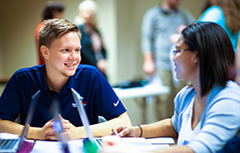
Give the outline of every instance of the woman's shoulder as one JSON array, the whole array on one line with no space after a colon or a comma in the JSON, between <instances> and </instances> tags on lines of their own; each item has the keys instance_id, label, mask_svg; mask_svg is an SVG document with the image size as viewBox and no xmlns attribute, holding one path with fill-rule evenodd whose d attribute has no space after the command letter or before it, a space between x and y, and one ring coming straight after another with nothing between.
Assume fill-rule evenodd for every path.
<instances>
[{"instance_id":1,"label":"woman's shoulder","mask_svg":"<svg viewBox=\"0 0 240 153\"><path fill-rule=\"evenodd\" d=\"M226 87L216 86L212 89L210 97L207 99L209 99L209 103L208 104L210 107L215 105L216 103L219 106L223 106L223 107L232 105L232 106L237 104L240 105L240 87L237 83L232 81L228 81L226 85Z\"/></svg>"},{"instance_id":2,"label":"woman's shoulder","mask_svg":"<svg viewBox=\"0 0 240 153\"><path fill-rule=\"evenodd\" d=\"M226 85L226 87L221 87L219 86L214 88L213 90L217 90L215 91L219 90L219 91L216 95L219 97L226 97L233 98L237 97L240 101L240 87L237 83L232 81L228 81Z\"/></svg>"},{"instance_id":3,"label":"woman's shoulder","mask_svg":"<svg viewBox=\"0 0 240 153\"><path fill-rule=\"evenodd\" d=\"M232 81L228 81L225 88L223 89L225 90L223 90L221 95L229 97L234 96L231 98L235 98L239 99L240 102L240 87L237 83Z\"/></svg>"}]
</instances>

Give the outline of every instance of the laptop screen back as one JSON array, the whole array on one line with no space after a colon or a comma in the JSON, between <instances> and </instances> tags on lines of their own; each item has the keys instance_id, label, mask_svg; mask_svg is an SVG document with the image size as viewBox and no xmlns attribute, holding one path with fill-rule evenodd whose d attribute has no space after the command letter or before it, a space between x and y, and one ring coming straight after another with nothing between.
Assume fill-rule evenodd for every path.
<instances>
[{"instance_id":1,"label":"laptop screen back","mask_svg":"<svg viewBox=\"0 0 240 153\"><path fill-rule=\"evenodd\" d=\"M23 132L22 130L21 138L19 143L19 147L17 148L21 148L20 147L23 143L26 138L30 125L30 124L32 120L33 115L37 104L38 99L40 95L40 90L39 90L33 95L32 95L31 99L31 103L29 109L26 121L24 127Z\"/></svg>"},{"instance_id":2,"label":"laptop screen back","mask_svg":"<svg viewBox=\"0 0 240 153\"><path fill-rule=\"evenodd\" d=\"M14 152L23 153L21 152L27 153L31 151L33 146L33 143L28 141L25 141L32 119L37 103L40 94L40 90L37 91L37 92L32 95L31 100L30 106L28 112L25 123L22 133L20 138L6 138L0 139L0 152Z\"/></svg>"},{"instance_id":3,"label":"laptop screen back","mask_svg":"<svg viewBox=\"0 0 240 153\"><path fill-rule=\"evenodd\" d=\"M69 147L67 141L64 131L62 123L59 114L60 116L59 103L57 100L54 100L52 106L51 110L50 110L54 118L54 120L52 124L53 128L53 131L56 132L61 143L62 148L64 153L69 153L70 151L69 152Z\"/></svg>"},{"instance_id":4,"label":"laptop screen back","mask_svg":"<svg viewBox=\"0 0 240 153\"><path fill-rule=\"evenodd\" d=\"M89 121L87 117L87 115L82 103L83 97L80 96L80 95L75 89L71 88L73 96L77 106L78 112L80 116L82 123L83 124L87 134L88 138L93 142L93 136L89 126L90 126Z\"/></svg>"}]
</instances>

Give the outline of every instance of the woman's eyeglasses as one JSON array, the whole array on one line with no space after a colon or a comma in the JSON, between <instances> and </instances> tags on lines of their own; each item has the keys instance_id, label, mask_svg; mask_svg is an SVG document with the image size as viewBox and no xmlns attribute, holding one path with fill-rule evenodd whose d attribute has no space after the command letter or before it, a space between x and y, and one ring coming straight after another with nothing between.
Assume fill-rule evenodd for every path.
<instances>
[{"instance_id":1,"label":"woman's eyeglasses","mask_svg":"<svg viewBox=\"0 0 240 153\"><path fill-rule=\"evenodd\" d=\"M175 56L175 55L184 51L191 50L189 49L176 49L171 52L173 52L173 56Z\"/></svg>"}]
</instances>

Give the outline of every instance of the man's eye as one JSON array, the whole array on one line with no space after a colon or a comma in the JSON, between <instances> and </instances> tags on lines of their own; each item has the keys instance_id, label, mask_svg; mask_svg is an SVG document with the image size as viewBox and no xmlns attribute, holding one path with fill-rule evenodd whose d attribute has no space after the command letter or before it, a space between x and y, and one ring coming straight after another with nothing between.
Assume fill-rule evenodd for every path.
<instances>
[{"instance_id":1,"label":"man's eye","mask_svg":"<svg viewBox=\"0 0 240 153\"><path fill-rule=\"evenodd\" d=\"M81 49L76 49L77 52L81 51L79 50Z\"/></svg>"},{"instance_id":2,"label":"man's eye","mask_svg":"<svg viewBox=\"0 0 240 153\"><path fill-rule=\"evenodd\" d=\"M63 51L68 51L68 49L64 49Z\"/></svg>"}]
</instances>

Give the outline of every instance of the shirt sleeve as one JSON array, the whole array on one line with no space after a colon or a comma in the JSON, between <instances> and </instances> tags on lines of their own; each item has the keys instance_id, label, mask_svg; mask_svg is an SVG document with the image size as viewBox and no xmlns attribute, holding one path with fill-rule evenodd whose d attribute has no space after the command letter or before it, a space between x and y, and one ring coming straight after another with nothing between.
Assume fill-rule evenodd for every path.
<instances>
[{"instance_id":1,"label":"shirt sleeve","mask_svg":"<svg viewBox=\"0 0 240 153\"><path fill-rule=\"evenodd\" d=\"M18 113L19 114L21 109L20 98L18 91L19 84L18 83L16 74L14 74L10 79L7 84L0 98L0 118L4 120L8 120L13 121L18 117Z\"/></svg>"},{"instance_id":2,"label":"shirt sleeve","mask_svg":"<svg viewBox=\"0 0 240 153\"><path fill-rule=\"evenodd\" d=\"M152 8L148 10L145 14L142 21L141 36L141 42L142 52L145 53L151 51L152 51L152 37L154 22L154 16L156 16L156 8Z\"/></svg>"},{"instance_id":3,"label":"shirt sleeve","mask_svg":"<svg viewBox=\"0 0 240 153\"><path fill-rule=\"evenodd\" d=\"M215 104L211 106L206 114L206 119L201 130L197 136L193 139L193 141L188 144L189 147L194 150L194 152L198 153L199 152L215 152L221 149L227 142L229 140L236 134L240 126L239 122L240 120L240 115L239 111L240 109L240 105L239 101L235 101L231 99L219 99L219 100L215 102Z\"/></svg>"},{"instance_id":4,"label":"shirt sleeve","mask_svg":"<svg viewBox=\"0 0 240 153\"><path fill-rule=\"evenodd\" d=\"M106 79L102 74L101 72L97 71L97 75L95 77L95 85L96 89L94 95L99 98L96 99L96 109L98 113L98 115L102 116L106 119L109 120L117 117L123 113L127 111L121 101L115 93L114 91Z\"/></svg>"}]
</instances>

